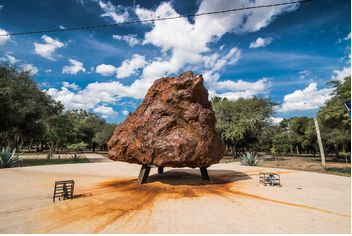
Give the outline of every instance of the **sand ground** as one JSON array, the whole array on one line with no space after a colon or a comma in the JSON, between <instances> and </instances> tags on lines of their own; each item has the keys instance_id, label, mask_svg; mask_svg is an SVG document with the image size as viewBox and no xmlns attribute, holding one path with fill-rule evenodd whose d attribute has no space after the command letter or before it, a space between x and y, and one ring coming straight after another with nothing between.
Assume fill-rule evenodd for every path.
<instances>
[{"instance_id":1,"label":"sand ground","mask_svg":"<svg viewBox=\"0 0 352 236\"><path fill-rule=\"evenodd\" d=\"M135 180L141 166L119 162L99 162L95 163L57 165L13 168L0 170L0 233L351 233L351 179L346 177L299 171L240 166L236 163L217 164L209 167L209 174L212 180L210 184L201 180L198 169L174 169L166 168L163 175L156 174L156 168L152 169L148 184L138 185ZM75 199L52 203L54 180L74 179L76 184L75 189ZM281 174L282 187L266 187L258 183L258 171L270 171L271 169Z\"/></svg>"}]
</instances>

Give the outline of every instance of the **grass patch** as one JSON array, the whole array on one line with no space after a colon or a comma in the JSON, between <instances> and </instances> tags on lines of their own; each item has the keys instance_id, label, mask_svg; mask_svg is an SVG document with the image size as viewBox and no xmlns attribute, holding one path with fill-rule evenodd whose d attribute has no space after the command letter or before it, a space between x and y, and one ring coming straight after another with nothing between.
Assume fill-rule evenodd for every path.
<instances>
[{"instance_id":1,"label":"grass patch","mask_svg":"<svg viewBox=\"0 0 352 236\"><path fill-rule=\"evenodd\" d=\"M326 168L325 169L326 173L331 174L346 176L351 176L351 167L328 167Z\"/></svg>"},{"instance_id":2,"label":"grass patch","mask_svg":"<svg viewBox=\"0 0 352 236\"><path fill-rule=\"evenodd\" d=\"M23 160L23 166L32 166L47 165L66 164L86 163L89 163L89 160L85 158L81 158L77 160L67 159L48 159L50 160L44 159L34 159L26 158L24 159Z\"/></svg>"}]
</instances>

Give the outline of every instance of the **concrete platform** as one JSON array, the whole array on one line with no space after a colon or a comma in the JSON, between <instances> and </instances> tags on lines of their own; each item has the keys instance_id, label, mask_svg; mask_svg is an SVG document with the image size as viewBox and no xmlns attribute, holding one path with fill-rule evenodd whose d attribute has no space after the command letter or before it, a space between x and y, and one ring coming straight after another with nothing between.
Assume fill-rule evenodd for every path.
<instances>
[{"instance_id":1,"label":"concrete platform","mask_svg":"<svg viewBox=\"0 0 352 236\"><path fill-rule=\"evenodd\" d=\"M235 163L213 165L208 171L212 180L210 184L201 180L198 169L165 169L165 173L158 176L156 167L152 169L149 183L140 186L135 181L141 166L119 162L94 163L25 167L0 170L0 233L351 233L351 179L347 177L288 170L274 170L281 174L282 187L264 187L258 183L258 172L271 170L266 168L241 166ZM52 203L54 180L74 179L76 183L75 199Z\"/></svg>"}]
</instances>

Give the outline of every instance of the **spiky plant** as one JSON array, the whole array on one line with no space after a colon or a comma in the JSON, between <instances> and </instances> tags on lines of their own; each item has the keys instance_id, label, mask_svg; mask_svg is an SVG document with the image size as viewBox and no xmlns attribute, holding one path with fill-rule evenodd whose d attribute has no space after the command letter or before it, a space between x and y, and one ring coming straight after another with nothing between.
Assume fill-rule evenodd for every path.
<instances>
[{"instance_id":1,"label":"spiky plant","mask_svg":"<svg viewBox=\"0 0 352 236\"><path fill-rule=\"evenodd\" d=\"M14 149L11 153L11 149L9 148L2 148L1 152L0 153L0 168L8 168L18 166L23 164L22 160L19 156L19 154L16 154L16 149Z\"/></svg>"},{"instance_id":2,"label":"spiky plant","mask_svg":"<svg viewBox=\"0 0 352 236\"><path fill-rule=\"evenodd\" d=\"M256 156L251 154L247 152L247 153L242 154L241 157L241 161L240 161L242 165L249 166L255 166L259 165L259 160L257 160Z\"/></svg>"},{"instance_id":3,"label":"spiky plant","mask_svg":"<svg viewBox=\"0 0 352 236\"><path fill-rule=\"evenodd\" d=\"M85 156L83 155L85 154L76 153L72 153L74 154L70 155L70 159L72 159L74 161L78 161Z\"/></svg>"}]
</instances>

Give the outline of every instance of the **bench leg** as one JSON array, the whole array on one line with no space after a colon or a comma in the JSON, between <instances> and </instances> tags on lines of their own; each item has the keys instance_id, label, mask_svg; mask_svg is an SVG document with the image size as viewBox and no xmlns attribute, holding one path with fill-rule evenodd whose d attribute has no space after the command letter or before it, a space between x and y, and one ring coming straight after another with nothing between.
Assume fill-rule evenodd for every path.
<instances>
[{"instance_id":1,"label":"bench leg","mask_svg":"<svg viewBox=\"0 0 352 236\"><path fill-rule=\"evenodd\" d=\"M151 167L150 167L147 165L142 165L138 178L138 182L139 184L143 184L146 183L150 172Z\"/></svg>"},{"instance_id":2,"label":"bench leg","mask_svg":"<svg viewBox=\"0 0 352 236\"><path fill-rule=\"evenodd\" d=\"M207 168L205 167L201 167L200 169L201 175L203 180L210 181L209 176L207 170Z\"/></svg>"},{"instance_id":3,"label":"bench leg","mask_svg":"<svg viewBox=\"0 0 352 236\"><path fill-rule=\"evenodd\" d=\"M158 174L163 174L164 170L164 167L158 167Z\"/></svg>"}]
</instances>

